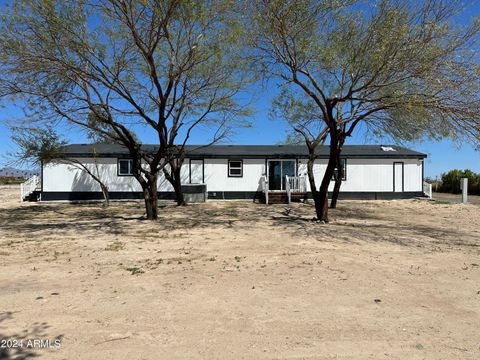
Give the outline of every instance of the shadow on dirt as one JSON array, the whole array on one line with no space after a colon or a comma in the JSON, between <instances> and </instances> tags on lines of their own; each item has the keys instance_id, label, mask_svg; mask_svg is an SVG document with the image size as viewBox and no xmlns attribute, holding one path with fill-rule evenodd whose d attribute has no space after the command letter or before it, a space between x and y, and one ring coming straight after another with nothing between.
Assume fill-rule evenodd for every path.
<instances>
[{"instance_id":1,"label":"shadow on dirt","mask_svg":"<svg viewBox=\"0 0 480 360\"><path fill-rule=\"evenodd\" d=\"M33 340L42 340L42 346L46 346L46 341L53 346L56 342L60 345L63 335L58 336L53 339L48 337L47 330L50 326L44 322L40 323L36 322L29 328L24 330L20 333L6 333L6 327L4 323L13 319L13 312L4 312L0 314L0 343L3 345L0 348L0 360L19 360L35 358L41 356L40 352L44 352L48 351L47 349L38 347L38 343L34 347Z\"/></svg>"},{"instance_id":2,"label":"shadow on dirt","mask_svg":"<svg viewBox=\"0 0 480 360\"><path fill-rule=\"evenodd\" d=\"M340 241L352 243L371 242L387 242L403 246L416 247L434 247L440 245L447 245L476 247L480 246L472 235L463 233L453 228L449 229L444 227L440 228L423 224L403 223L378 214L359 204L348 207L341 207L330 211L330 224L315 223L314 212L306 207L297 208L292 211L284 211L280 216L271 216L274 226L283 227L287 231L304 235L322 241ZM305 215L307 213L313 216Z\"/></svg>"},{"instance_id":3,"label":"shadow on dirt","mask_svg":"<svg viewBox=\"0 0 480 360\"><path fill-rule=\"evenodd\" d=\"M213 229L243 231L258 226L266 233L273 228L323 241L328 240L351 242L388 242L406 246L434 246L442 244L451 245L479 246L471 234L466 234L455 228L437 227L433 224L417 223L413 221L402 221L402 216L410 213L408 207L403 210L404 214L381 213L370 203L355 203L344 205L330 212L331 223L327 225L312 221L315 215L313 206L308 204L276 205L269 206L243 202L235 202L196 204L178 208L173 202L162 202L158 222L143 221L139 218L143 213L143 202L118 202L105 209L101 204L39 203L0 210L0 229L30 237L37 237L37 235L62 234L82 232L90 232L91 236L100 236L104 234L127 234L139 237L158 236L159 232L186 231L193 229Z\"/></svg>"}]
</instances>

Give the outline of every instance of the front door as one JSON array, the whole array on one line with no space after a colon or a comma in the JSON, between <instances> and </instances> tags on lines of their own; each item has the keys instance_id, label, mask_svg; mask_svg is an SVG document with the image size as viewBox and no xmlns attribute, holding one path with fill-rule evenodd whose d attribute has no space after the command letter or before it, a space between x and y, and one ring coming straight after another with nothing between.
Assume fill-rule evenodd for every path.
<instances>
[{"instance_id":1,"label":"front door","mask_svg":"<svg viewBox=\"0 0 480 360\"><path fill-rule=\"evenodd\" d=\"M282 186L282 171L281 167L282 163L281 161L269 161L268 164L268 174L269 190L281 190Z\"/></svg>"},{"instance_id":2,"label":"front door","mask_svg":"<svg viewBox=\"0 0 480 360\"><path fill-rule=\"evenodd\" d=\"M285 176L295 176L296 172L296 160L269 160L268 163L268 172L269 190L284 191L286 188L285 180Z\"/></svg>"}]
</instances>

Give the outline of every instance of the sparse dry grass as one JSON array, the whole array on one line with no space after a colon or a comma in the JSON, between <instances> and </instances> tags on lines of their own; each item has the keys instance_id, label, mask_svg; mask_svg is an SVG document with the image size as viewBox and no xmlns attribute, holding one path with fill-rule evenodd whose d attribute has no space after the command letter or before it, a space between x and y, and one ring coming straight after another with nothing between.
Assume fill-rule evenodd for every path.
<instances>
[{"instance_id":1,"label":"sparse dry grass","mask_svg":"<svg viewBox=\"0 0 480 360\"><path fill-rule=\"evenodd\" d=\"M312 205L293 204L287 216L283 206L269 206L239 201L198 204L180 208L169 202L162 202L161 219L157 222L142 221L142 202L115 203L107 210L99 204L21 203L11 194L0 193L0 263L2 267L0 301L5 316L0 318L0 339L23 333L35 333L35 323L42 322L42 337L63 339L59 350L32 350L35 354L48 358L115 358L171 359L196 358L265 358L438 359L477 359L479 354L480 238L480 207L457 204L433 204L422 200L343 202L331 214L332 224L323 225L312 222Z\"/></svg>"}]
</instances>

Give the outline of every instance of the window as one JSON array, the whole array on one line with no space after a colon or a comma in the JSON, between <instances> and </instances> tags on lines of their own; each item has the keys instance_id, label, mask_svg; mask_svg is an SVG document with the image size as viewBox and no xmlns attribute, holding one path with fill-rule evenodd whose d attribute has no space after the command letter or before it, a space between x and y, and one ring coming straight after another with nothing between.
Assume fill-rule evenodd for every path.
<instances>
[{"instance_id":1,"label":"window","mask_svg":"<svg viewBox=\"0 0 480 360\"><path fill-rule=\"evenodd\" d=\"M131 159L119 159L118 162L118 173L117 171L118 176L132 176L133 174L133 160Z\"/></svg>"},{"instance_id":2,"label":"window","mask_svg":"<svg viewBox=\"0 0 480 360\"><path fill-rule=\"evenodd\" d=\"M340 165L343 171L342 181L345 181L346 179L346 159L340 159ZM334 181L338 176L338 168L335 168L334 173L331 180Z\"/></svg>"},{"instance_id":3,"label":"window","mask_svg":"<svg viewBox=\"0 0 480 360\"><path fill-rule=\"evenodd\" d=\"M243 175L243 161L239 160L229 160L228 163L228 177L242 177Z\"/></svg>"}]
</instances>

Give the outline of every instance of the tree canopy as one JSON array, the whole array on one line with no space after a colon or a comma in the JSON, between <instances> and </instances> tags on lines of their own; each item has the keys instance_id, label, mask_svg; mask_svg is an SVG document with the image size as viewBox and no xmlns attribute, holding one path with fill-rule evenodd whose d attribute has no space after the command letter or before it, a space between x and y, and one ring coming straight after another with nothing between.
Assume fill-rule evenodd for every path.
<instances>
[{"instance_id":1,"label":"tree canopy","mask_svg":"<svg viewBox=\"0 0 480 360\"><path fill-rule=\"evenodd\" d=\"M254 24L247 39L250 46L249 56L254 60L259 73L279 79L283 90L274 103L278 112L288 120L295 131L303 137L311 153L324 139L327 131L330 141L330 159L318 195L311 180L318 218L327 221L327 193L329 184L338 162L343 144L361 122L375 135L389 135L397 139L412 140L426 136L436 138L448 136L478 143L480 131L480 72L478 50L480 22L477 18L465 26L454 20L462 10L461 1L426 0L422 1L404 0L355 1L319 0L255 0L247 5L248 21Z\"/></svg>"},{"instance_id":2,"label":"tree canopy","mask_svg":"<svg viewBox=\"0 0 480 360\"><path fill-rule=\"evenodd\" d=\"M197 127L207 127L211 136L206 142L214 142L226 135L235 121L244 114L244 106L236 96L246 83L243 63L238 55L238 27L230 12L231 0L188 1L172 0L131 0L71 1L45 0L41 1L17 0L0 16L0 96L16 96L25 100L31 118L47 122L65 121L90 130L128 148L134 161L134 175L144 189L148 218L157 218L156 185L158 174L168 163L171 157L181 152ZM154 152L145 153L133 130L137 126L143 127L158 140L158 149Z\"/></svg>"},{"instance_id":3,"label":"tree canopy","mask_svg":"<svg viewBox=\"0 0 480 360\"><path fill-rule=\"evenodd\" d=\"M254 1L251 10L255 25L250 43L255 50L252 54L260 65L259 70L294 85L283 89L276 104L281 109L291 108L293 102L323 123L328 117L329 107L338 125L346 124L353 125L362 120L374 132L380 131L409 141L420 134L435 137L452 136L478 140L480 125L478 116L480 67L478 61L479 19L474 19L470 24L460 25L455 18L462 10L462 2L429 0L422 1L394 0L371 1L366 4L358 1L343 2L332 0L315 1L307 0L293 1L285 0L263 1Z\"/></svg>"}]
</instances>

